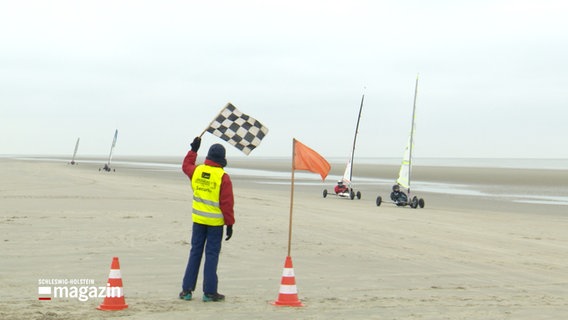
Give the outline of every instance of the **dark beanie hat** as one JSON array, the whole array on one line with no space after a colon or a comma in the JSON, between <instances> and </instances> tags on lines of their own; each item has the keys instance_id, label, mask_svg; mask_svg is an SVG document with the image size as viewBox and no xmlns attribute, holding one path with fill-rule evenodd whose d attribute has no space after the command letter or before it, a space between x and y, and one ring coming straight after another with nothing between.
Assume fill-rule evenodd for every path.
<instances>
[{"instance_id":1,"label":"dark beanie hat","mask_svg":"<svg viewBox=\"0 0 568 320\"><path fill-rule=\"evenodd\" d=\"M213 161L217 163L223 167L227 165L226 157L225 159L226 153L225 148L220 144L213 144L210 148L207 155L206 159Z\"/></svg>"}]
</instances>

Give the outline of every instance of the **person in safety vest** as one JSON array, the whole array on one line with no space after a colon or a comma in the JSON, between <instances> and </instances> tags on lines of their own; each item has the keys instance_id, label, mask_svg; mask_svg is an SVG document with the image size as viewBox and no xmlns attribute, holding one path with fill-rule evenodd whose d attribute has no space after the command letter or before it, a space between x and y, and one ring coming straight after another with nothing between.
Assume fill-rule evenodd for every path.
<instances>
[{"instance_id":1,"label":"person in safety vest","mask_svg":"<svg viewBox=\"0 0 568 320\"><path fill-rule=\"evenodd\" d=\"M226 225L226 241L232 237L234 220L234 198L231 178L222 169L227 165L225 148L220 144L214 144L210 147L204 164L196 165L197 152L201 143L201 137L196 137L191 144L191 149L187 154L183 162L182 170L190 179L193 192L192 217L193 224L192 229L191 246L188 262L182 284L182 290L179 295L179 299L190 300L195 289L203 252L205 251L203 290L203 301L223 301L225 296L218 293L218 284L217 269L223 234L224 225Z\"/></svg>"}]
</instances>

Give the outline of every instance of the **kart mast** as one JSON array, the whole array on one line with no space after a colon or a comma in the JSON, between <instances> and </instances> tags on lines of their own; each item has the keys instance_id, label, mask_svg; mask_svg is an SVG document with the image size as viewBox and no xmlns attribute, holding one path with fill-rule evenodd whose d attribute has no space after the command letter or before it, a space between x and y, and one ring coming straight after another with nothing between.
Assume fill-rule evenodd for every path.
<instances>
[{"instance_id":1,"label":"kart mast","mask_svg":"<svg viewBox=\"0 0 568 320\"><path fill-rule=\"evenodd\" d=\"M415 118L416 104L417 96L418 78L418 74L416 78L415 88L415 92L414 96L413 107L411 127L410 137L409 152L409 165L408 171L409 169L408 180L408 198L411 199L410 195L411 191L410 189L411 185L412 169L412 160L413 142L414 138L415 122Z\"/></svg>"},{"instance_id":2,"label":"kart mast","mask_svg":"<svg viewBox=\"0 0 568 320\"><path fill-rule=\"evenodd\" d=\"M362 97L359 111L358 118L355 131L352 149L351 156L350 167L351 165L350 172L349 180L351 183L352 179L352 171L354 158L354 154L355 150L357 137L360 120L362 110L364 99L364 95L363 93Z\"/></svg>"}]
</instances>

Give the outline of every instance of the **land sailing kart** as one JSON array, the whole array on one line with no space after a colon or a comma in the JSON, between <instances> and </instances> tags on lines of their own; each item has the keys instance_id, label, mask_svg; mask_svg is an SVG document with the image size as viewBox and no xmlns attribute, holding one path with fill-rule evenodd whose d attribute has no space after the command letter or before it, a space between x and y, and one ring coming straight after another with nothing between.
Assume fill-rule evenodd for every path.
<instances>
[{"instance_id":1,"label":"land sailing kart","mask_svg":"<svg viewBox=\"0 0 568 320\"><path fill-rule=\"evenodd\" d=\"M111 169L109 165L110 164L105 164L103 168L99 168L99 171L103 170L107 172L113 171L114 173L115 171L115 169Z\"/></svg>"},{"instance_id":2,"label":"land sailing kart","mask_svg":"<svg viewBox=\"0 0 568 320\"><path fill-rule=\"evenodd\" d=\"M115 149L118 134L118 130L116 128L115 132L111 146L109 155L107 163L105 164L103 168L99 168L99 171L103 170L104 171L108 172L112 171L115 172L115 169L111 169L110 165L111 163L113 153L114 147Z\"/></svg>"},{"instance_id":3,"label":"land sailing kart","mask_svg":"<svg viewBox=\"0 0 568 320\"><path fill-rule=\"evenodd\" d=\"M362 192L358 191L355 192L351 186L349 186L346 191L342 192L334 193L336 192L330 192L326 189L323 190L323 197L326 198L328 194L335 195L341 198L348 198L352 200L353 200L356 196L359 201L361 198L361 193Z\"/></svg>"},{"instance_id":4,"label":"land sailing kart","mask_svg":"<svg viewBox=\"0 0 568 320\"><path fill-rule=\"evenodd\" d=\"M354 191L352 187L352 173L355 149L358 131L362 110L364 99L364 95L363 93L360 105L359 110L353 142L351 153L350 157L348 161L342 178L338 182L338 186L340 190L336 189L332 192L328 193L327 189L323 189L323 197L326 198L328 194L333 194L339 197L344 198L349 198L352 200L356 197L361 200L361 191Z\"/></svg>"},{"instance_id":5,"label":"land sailing kart","mask_svg":"<svg viewBox=\"0 0 568 320\"><path fill-rule=\"evenodd\" d=\"M72 158L72 160L67 164L72 165L76 165L78 164L75 160L79 145L80 139L81 138L78 138L75 145L74 152Z\"/></svg>"},{"instance_id":6,"label":"land sailing kart","mask_svg":"<svg viewBox=\"0 0 568 320\"><path fill-rule=\"evenodd\" d=\"M418 82L418 78L417 76L415 86L414 103L413 108L411 129L408 142L403 154L403 158L399 172L399 176L396 181L396 185L393 185L390 197L394 204L398 206L409 206L415 209L419 207L423 208L425 204L424 199L413 196L409 202L411 183L412 161L414 142L415 122L416 102ZM378 196L376 199L376 205L380 206L382 202L382 197ZM401 186L405 188L408 194L408 195L399 189Z\"/></svg>"},{"instance_id":7,"label":"land sailing kart","mask_svg":"<svg viewBox=\"0 0 568 320\"><path fill-rule=\"evenodd\" d=\"M393 190L390 195L393 204L397 206L409 206L414 209L418 208L424 208L425 204L425 200L422 198L418 198L417 196L413 196L409 202L408 197L404 192L400 191L398 184L393 186ZM376 205L379 206L383 203L382 198L379 194L376 199Z\"/></svg>"}]
</instances>

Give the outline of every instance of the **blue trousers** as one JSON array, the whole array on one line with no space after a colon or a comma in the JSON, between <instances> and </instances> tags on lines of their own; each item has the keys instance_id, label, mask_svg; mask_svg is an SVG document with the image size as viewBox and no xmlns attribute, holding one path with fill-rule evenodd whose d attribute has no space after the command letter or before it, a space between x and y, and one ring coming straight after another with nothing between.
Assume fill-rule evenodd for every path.
<instances>
[{"instance_id":1,"label":"blue trousers","mask_svg":"<svg viewBox=\"0 0 568 320\"><path fill-rule=\"evenodd\" d=\"M223 234L223 226L209 226L196 223L193 223L192 231L191 246L188 262L182 284L182 289L186 291L195 291L196 284L203 254L205 249L203 291L206 294L211 294L218 293L218 284L217 269Z\"/></svg>"}]
</instances>

